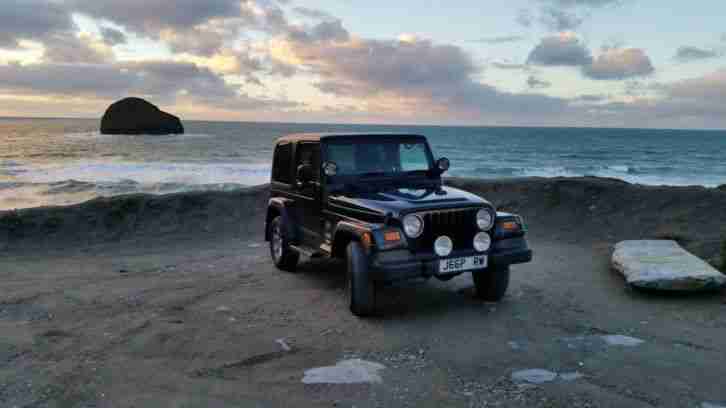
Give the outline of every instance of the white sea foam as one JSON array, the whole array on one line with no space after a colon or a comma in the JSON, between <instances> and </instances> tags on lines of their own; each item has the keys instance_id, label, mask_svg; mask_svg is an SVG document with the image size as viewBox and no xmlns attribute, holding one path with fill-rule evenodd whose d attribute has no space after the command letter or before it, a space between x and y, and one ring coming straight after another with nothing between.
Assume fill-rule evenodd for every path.
<instances>
[{"instance_id":1,"label":"white sea foam","mask_svg":"<svg viewBox=\"0 0 726 408\"><path fill-rule=\"evenodd\" d=\"M6 170L6 180L0 179L0 210L53 205L66 205L78 203L96 197L135 193L165 194L179 192L208 190L223 191L248 186L269 183L270 165L265 163L251 164L211 163L182 163L160 162L141 163L106 161L93 161L58 164L37 164L13 165L11 175Z\"/></svg>"},{"instance_id":2,"label":"white sea foam","mask_svg":"<svg viewBox=\"0 0 726 408\"><path fill-rule=\"evenodd\" d=\"M106 183L117 183L130 180L142 184L148 184L171 183L193 185L218 184L226 183L246 185L257 185L269 182L270 165L265 163L252 164L148 162L144 163L103 161L93 161L57 164L21 166L23 172L15 176L18 181L34 183L51 183L72 180L101 184Z\"/></svg>"}]
</instances>

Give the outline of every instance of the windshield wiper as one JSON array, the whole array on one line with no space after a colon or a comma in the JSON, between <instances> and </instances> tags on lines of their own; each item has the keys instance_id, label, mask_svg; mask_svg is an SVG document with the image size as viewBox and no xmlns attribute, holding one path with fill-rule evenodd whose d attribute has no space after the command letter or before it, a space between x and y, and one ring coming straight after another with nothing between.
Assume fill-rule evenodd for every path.
<instances>
[{"instance_id":1,"label":"windshield wiper","mask_svg":"<svg viewBox=\"0 0 726 408\"><path fill-rule=\"evenodd\" d=\"M387 173L385 172L369 172L365 173L359 174L360 177L379 177L387 175Z\"/></svg>"}]
</instances>

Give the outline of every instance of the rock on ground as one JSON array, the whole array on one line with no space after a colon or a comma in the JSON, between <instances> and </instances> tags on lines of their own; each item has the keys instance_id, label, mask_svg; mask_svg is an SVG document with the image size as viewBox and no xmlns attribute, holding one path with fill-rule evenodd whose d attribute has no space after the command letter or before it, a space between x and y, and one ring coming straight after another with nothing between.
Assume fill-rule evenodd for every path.
<instances>
[{"instance_id":1,"label":"rock on ground","mask_svg":"<svg viewBox=\"0 0 726 408\"><path fill-rule=\"evenodd\" d=\"M512 373L512 380L516 382L525 382L533 384L541 384L553 381L557 378L557 373L550 371L542 369L528 369L526 370L522 370Z\"/></svg>"},{"instance_id":2,"label":"rock on ground","mask_svg":"<svg viewBox=\"0 0 726 408\"><path fill-rule=\"evenodd\" d=\"M335 366L322 367L311 369L306 371L302 382L306 384L345 384L368 383L381 383L382 379L378 372L386 367L380 364L359 359L352 359L338 362Z\"/></svg>"},{"instance_id":3,"label":"rock on ground","mask_svg":"<svg viewBox=\"0 0 726 408\"><path fill-rule=\"evenodd\" d=\"M707 263L683 249L675 241L665 240L632 240L618 243L612 256L612 267L622 274L630 285L635 287L667 291L697 291L718 289L726 285L726 277Z\"/></svg>"}]
</instances>

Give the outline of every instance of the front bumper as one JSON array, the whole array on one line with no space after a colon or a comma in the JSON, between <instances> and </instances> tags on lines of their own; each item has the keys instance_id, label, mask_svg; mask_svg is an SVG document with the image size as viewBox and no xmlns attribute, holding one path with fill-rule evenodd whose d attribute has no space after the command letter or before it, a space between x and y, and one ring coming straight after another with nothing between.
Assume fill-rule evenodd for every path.
<instances>
[{"instance_id":1,"label":"front bumper","mask_svg":"<svg viewBox=\"0 0 726 408\"><path fill-rule=\"evenodd\" d=\"M467 250L455 251L447 257L440 257L433 253L412 254L408 249L402 249L379 252L371 257L370 271L372 279L376 281L391 282L420 278L426 278L439 275L439 261L446 259L483 255L488 255L488 265L496 267L504 267L509 265L530 262L534 253L529 249L526 240L522 237L493 242L495 243L488 253L480 253L473 250Z\"/></svg>"}]
</instances>

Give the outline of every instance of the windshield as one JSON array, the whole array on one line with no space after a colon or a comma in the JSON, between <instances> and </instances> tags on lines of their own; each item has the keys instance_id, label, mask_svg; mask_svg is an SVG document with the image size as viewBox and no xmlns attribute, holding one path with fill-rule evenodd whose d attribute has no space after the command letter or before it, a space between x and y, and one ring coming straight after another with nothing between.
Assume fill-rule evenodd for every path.
<instances>
[{"instance_id":1,"label":"windshield","mask_svg":"<svg viewBox=\"0 0 726 408\"><path fill-rule=\"evenodd\" d=\"M423 171L428 171L431 167L431 160L427 145L424 141L384 141L380 142L339 142L329 143L327 147L327 160L337 164L337 175L351 175L382 174Z\"/></svg>"}]
</instances>

